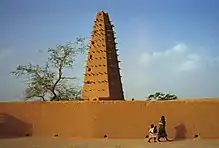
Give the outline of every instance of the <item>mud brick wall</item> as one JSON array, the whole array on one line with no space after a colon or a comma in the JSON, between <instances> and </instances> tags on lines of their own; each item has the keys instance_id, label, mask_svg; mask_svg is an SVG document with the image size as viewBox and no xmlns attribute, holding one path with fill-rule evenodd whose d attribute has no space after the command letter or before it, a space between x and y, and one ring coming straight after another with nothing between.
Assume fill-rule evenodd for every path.
<instances>
[{"instance_id":1,"label":"mud brick wall","mask_svg":"<svg viewBox=\"0 0 219 148\"><path fill-rule=\"evenodd\" d=\"M105 134L110 138L144 138L151 123L157 123L162 115L166 115L167 125L167 131L170 138L193 138L196 133L202 138L219 138L219 99L203 99L201 100L190 100L168 101L90 101L52 102L31 102L9 103L0 103L0 137L21 137L28 134L34 136L52 136L57 135L62 137L85 138L102 138Z\"/></svg>"}]
</instances>

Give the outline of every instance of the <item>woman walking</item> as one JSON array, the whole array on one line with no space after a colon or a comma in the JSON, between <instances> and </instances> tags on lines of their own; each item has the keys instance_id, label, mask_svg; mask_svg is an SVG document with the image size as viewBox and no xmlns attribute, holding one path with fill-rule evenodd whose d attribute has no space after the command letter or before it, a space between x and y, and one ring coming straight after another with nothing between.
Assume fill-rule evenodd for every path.
<instances>
[{"instance_id":1,"label":"woman walking","mask_svg":"<svg viewBox=\"0 0 219 148\"><path fill-rule=\"evenodd\" d=\"M159 143L160 142L160 138L164 138L168 141L169 141L167 137L166 128L166 124L165 117L163 116L161 116L161 119L159 123L158 139Z\"/></svg>"}]
</instances>

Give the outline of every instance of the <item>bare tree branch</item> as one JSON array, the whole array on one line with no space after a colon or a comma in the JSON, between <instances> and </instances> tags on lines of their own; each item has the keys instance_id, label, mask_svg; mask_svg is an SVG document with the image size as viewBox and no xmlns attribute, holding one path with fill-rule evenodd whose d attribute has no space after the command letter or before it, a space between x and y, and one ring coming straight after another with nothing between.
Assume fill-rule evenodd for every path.
<instances>
[{"instance_id":1,"label":"bare tree branch","mask_svg":"<svg viewBox=\"0 0 219 148\"><path fill-rule=\"evenodd\" d=\"M85 38L77 38L74 43L68 43L64 45L57 45L55 48L51 48L46 51L49 53L48 61L43 65L34 65L30 63L26 65L21 65L17 66L15 70L10 73L17 77L25 77L25 82L28 86L25 91L25 96L26 100L37 98L39 98L43 101L49 100L52 101L56 101L64 99L70 100L71 97L76 96L80 93L79 89L75 86L70 86L66 83L72 80L76 80L76 77L70 77L64 76L63 72L65 68L72 68L74 65L77 56L86 52L88 47L85 43Z\"/></svg>"}]
</instances>

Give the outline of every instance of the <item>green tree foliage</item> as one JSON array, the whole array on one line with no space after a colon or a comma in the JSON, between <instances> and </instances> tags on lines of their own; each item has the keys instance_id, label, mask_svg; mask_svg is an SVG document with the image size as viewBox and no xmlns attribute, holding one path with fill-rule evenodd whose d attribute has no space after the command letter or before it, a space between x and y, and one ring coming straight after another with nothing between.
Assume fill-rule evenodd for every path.
<instances>
[{"instance_id":1,"label":"green tree foliage","mask_svg":"<svg viewBox=\"0 0 219 148\"><path fill-rule=\"evenodd\" d=\"M88 47L85 43L85 38L77 38L75 42L72 43L68 43L64 45L58 45L54 48L49 48L47 51L49 55L47 60L44 65L35 65L31 64L17 66L15 70L10 73L17 77L24 77L27 85L24 95L26 100L31 100L39 99L43 101L47 101L47 100L51 101L68 100L76 99L80 98L81 92L81 87L70 84L70 81L78 79L76 77L72 77L64 76L64 70L69 68L73 68L76 58L78 55L86 53Z\"/></svg>"},{"instance_id":2,"label":"green tree foliage","mask_svg":"<svg viewBox=\"0 0 219 148\"><path fill-rule=\"evenodd\" d=\"M175 100L179 98L176 96L177 95L167 93L167 94L161 92L157 92L153 94L150 94L147 98L147 100Z\"/></svg>"}]
</instances>

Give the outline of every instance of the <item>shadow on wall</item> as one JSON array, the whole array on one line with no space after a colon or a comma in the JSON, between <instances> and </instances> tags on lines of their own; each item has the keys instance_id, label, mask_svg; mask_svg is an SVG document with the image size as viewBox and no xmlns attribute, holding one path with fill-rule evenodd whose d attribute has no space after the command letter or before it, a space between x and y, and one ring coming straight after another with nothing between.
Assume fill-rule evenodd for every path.
<instances>
[{"instance_id":1,"label":"shadow on wall","mask_svg":"<svg viewBox=\"0 0 219 148\"><path fill-rule=\"evenodd\" d=\"M176 132L174 140L182 140L186 139L186 133L187 133L185 125L182 123L181 123L175 127L173 128L175 128L175 132Z\"/></svg>"},{"instance_id":2,"label":"shadow on wall","mask_svg":"<svg viewBox=\"0 0 219 148\"><path fill-rule=\"evenodd\" d=\"M20 137L31 136L32 134L32 125L24 122L17 118L6 113L0 113L0 138L16 138Z\"/></svg>"}]
</instances>

